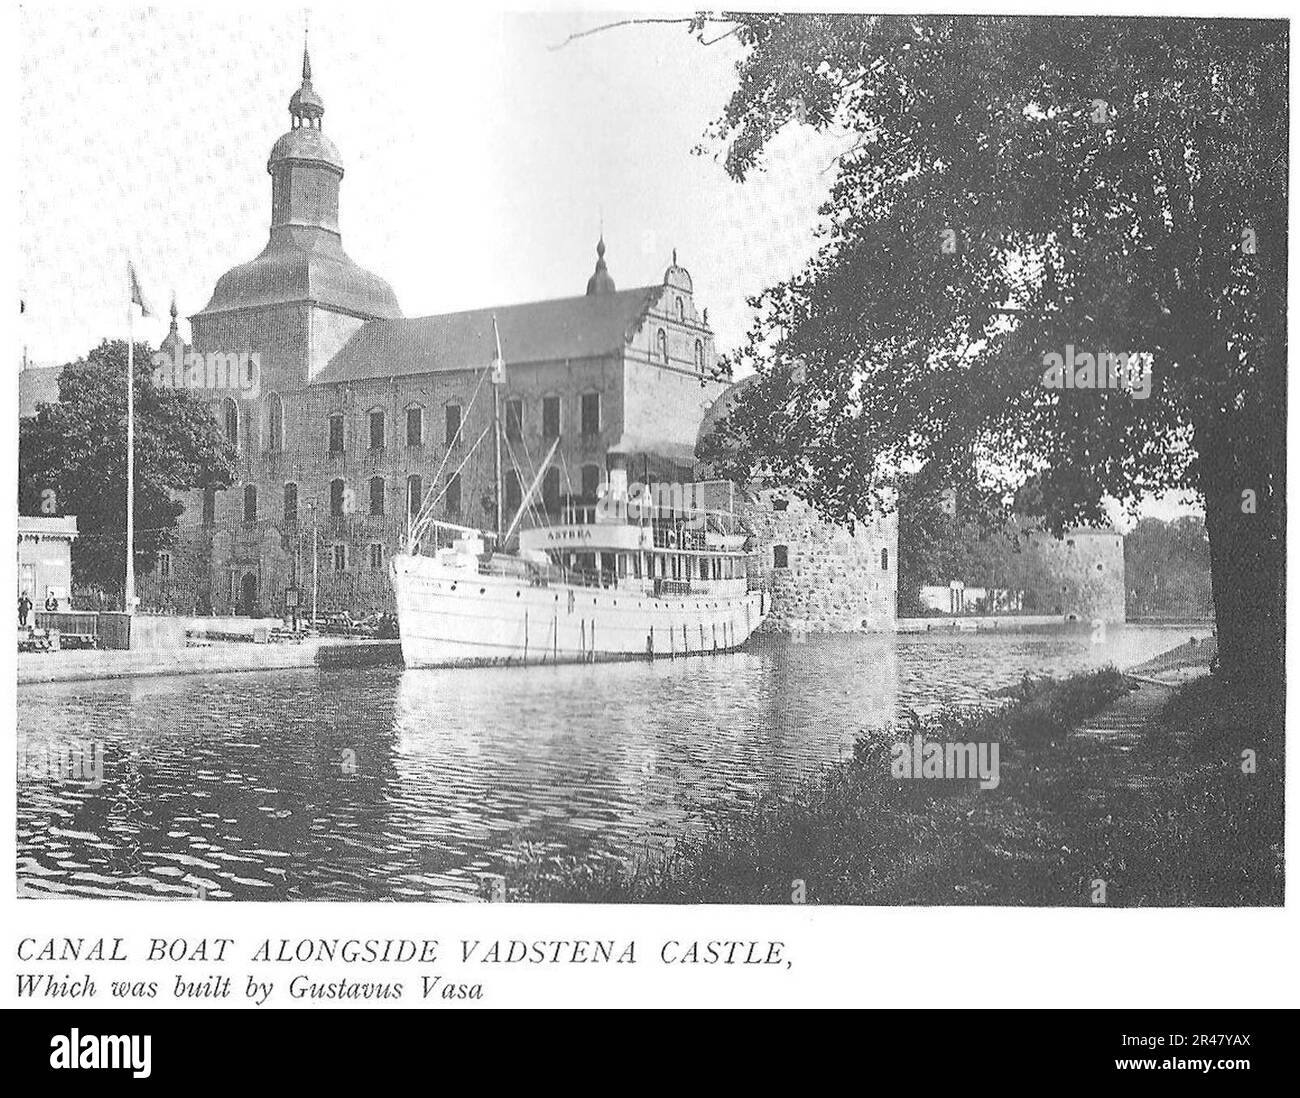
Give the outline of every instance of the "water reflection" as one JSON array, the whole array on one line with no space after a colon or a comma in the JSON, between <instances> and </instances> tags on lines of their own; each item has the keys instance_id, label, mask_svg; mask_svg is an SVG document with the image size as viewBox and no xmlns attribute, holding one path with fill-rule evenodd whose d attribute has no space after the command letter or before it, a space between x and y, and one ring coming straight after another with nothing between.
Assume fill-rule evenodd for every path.
<instances>
[{"instance_id":1,"label":"water reflection","mask_svg":"<svg viewBox=\"0 0 1300 1098\"><path fill-rule=\"evenodd\" d=\"M861 730L889 723L902 708L977 700L1027 674L1062 673L1110 662L1128 666L1185 639L1186 632L1127 628L1094 645L1090 634L808 638L806 642L767 641L730 656L664 662L476 671L406 671L390 668L145 679L24 688L18 697L19 760L56 751L70 742L103 741L103 783L97 787L32 768L19 776L18 873L25 894L272 899L463 899L477 894L479 872L499 869L507 852L523 841L553 852L633 852L682 832L709 805L782 789L848 750Z\"/></svg>"}]
</instances>

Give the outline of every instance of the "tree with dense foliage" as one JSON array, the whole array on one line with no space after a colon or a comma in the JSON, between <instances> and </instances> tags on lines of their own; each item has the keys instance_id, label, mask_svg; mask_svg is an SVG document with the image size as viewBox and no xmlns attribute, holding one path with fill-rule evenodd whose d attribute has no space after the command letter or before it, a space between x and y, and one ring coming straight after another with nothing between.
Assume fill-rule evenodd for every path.
<instances>
[{"instance_id":1,"label":"tree with dense foliage","mask_svg":"<svg viewBox=\"0 0 1300 1098\"><path fill-rule=\"evenodd\" d=\"M1198 515L1185 515L1168 522L1155 518L1143 518L1124 538L1128 614L1132 616L1193 616L1206 614L1211 609L1210 554L1204 520Z\"/></svg>"},{"instance_id":2,"label":"tree with dense foliage","mask_svg":"<svg viewBox=\"0 0 1300 1098\"><path fill-rule=\"evenodd\" d=\"M734 17L733 35L744 45L736 88L711 134L736 181L762 169L764 147L787 125L846 133L824 214L823 244L804 270L756 298L758 320L734 364L758 372L719 434L741 448L735 472L758 466L838 520L866 513L880 502L889 470L948 467L957 454L973 453L996 491L1038 479L1041 520L1050 531L1103 520L1108 497L1133 508L1149 494L1190 490L1204 501L1222 667L1234 682L1280 684L1284 633L1288 44L1285 21L744 14ZM1082 363L1071 380L1089 382L1083 356L1130 354L1150 368L1144 379L1115 370L1111 387L1048 388L1053 354Z\"/></svg>"},{"instance_id":3,"label":"tree with dense foliage","mask_svg":"<svg viewBox=\"0 0 1300 1098\"><path fill-rule=\"evenodd\" d=\"M38 406L37 415L21 419L19 445L19 501L21 514L77 515L79 535L73 546L73 569L77 583L120 593L125 579L127 342L106 340L84 357L60 368L58 402ZM134 350L135 378L135 565L138 574L152 567L160 549L168 543L183 508L175 494L203 486L228 487L234 471L234 453L207 405L183 388L154 388L150 347L136 343Z\"/></svg>"}]
</instances>

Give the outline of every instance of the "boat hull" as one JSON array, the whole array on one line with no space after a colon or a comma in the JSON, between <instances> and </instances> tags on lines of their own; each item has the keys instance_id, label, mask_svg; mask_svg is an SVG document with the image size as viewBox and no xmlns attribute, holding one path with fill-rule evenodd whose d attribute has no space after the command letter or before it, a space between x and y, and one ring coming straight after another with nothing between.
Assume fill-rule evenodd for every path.
<instances>
[{"instance_id":1,"label":"boat hull","mask_svg":"<svg viewBox=\"0 0 1300 1098\"><path fill-rule=\"evenodd\" d=\"M433 558L401 554L393 558L391 568L404 662L409 668L570 663L709 655L732 651L743 645L762 622L768 608L764 592L704 593L658 597L626 588L531 584L526 576L481 575L475 567L450 565Z\"/></svg>"}]
</instances>

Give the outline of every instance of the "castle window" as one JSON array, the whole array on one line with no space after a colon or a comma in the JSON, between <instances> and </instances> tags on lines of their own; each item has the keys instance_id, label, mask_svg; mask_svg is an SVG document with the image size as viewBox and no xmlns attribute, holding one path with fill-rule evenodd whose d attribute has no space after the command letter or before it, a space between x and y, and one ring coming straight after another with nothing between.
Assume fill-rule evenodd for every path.
<instances>
[{"instance_id":1,"label":"castle window","mask_svg":"<svg viewBox=\"0 0 1300 1098\"><path fill-rule=\"evenodd\" d=\"M450 402L445 408L445 444L448 448L459 445L461 428L461 405Z\"/></svg>"},{"instance_id":2,"label":"castle window","mask_svg":"<svg viewBox=\"0 0 1300 1098\"><path fill-rule=\"evenodd\" d=\"M591 436L598 435L600 431L600 393L584 393L581 398L581 433L585 436Z\"/></svg>"},{"instance_id":3,"label":"castle window","mask_svg":"<svg viewBox=\"0 0 1300 1098\"><path fill-rule=\"evenodd\" d=\"M344 515L345 487L343 479L334 479L330 485L330 514L335 517Z\"/></svg>"},{"instance_id":4,"label":"castle window","mask_svg":"<svg viewBox=\"0 0 1300 1098\"><path fill-rule=\"evenodd\" d=\"M773 499L773 510L777 512L783 512L788 509L789 501L783 498Z\"/></svg>"},{"instance_id":5,"label":"castle window","mask_svg":"<svg viewBox=\"0 0 1300 1098\"><path fill-rule=\"evenodd\" d=\"M347 548L346 544L334 544L332 547L332 558L333 570L336 572L342 572L346 570L347 566Z\"/></svg>"},{"instance_id":6,"label":"castle window","mask_svg":"<svg viewBox=\"0 0 1300 1098\"><path fill-rule=\"evenodd\" d=\"M172 557L170 552L166 551L161 551L158 556L157 563L157 573L160 579L166 579L171 576L172 568Z\"/></svg>"},{"instance_id":7,"label":"castle window","mask_svg":"<svg viewBox=\"0 0 1300 1098\"><path fill-rule=\"evenodd\" d=\"M581 490L584 501L593 503L597 497L600 481L600 467L593 464L587 464L582 467L581 474Z\"/></svg>"},{"instance_id":8,"label":"castle window","mask_svg":"<svg viewBox=\"0 0 1300 1098\"><path fill-rule=\"evenodd\" d=\"M257 521L257 485L249 484L244 487L244 523L253 523Z\"/></svg>"},{"instance_id":9,"label":"castle window","mask_svg":"<svg viewBox=\"0 0 1300 1098\"><path fill-rule=\"evenodd\" d=\"M408 517L413 518L419 514L423 500L422 477L416 473L407 477L407 507Z\"/></svg>"},{"instance_id":10,"label":"castle window","mask_svg":"<svg viewBox=\"0 0 1300 1098\"><path fill-rule=\"evenodd\" d=\"M298 519L298 487L296 483L286 483L284 487L284 523L289 524L295 524Z\"/></svg>"},{"instance_id":11,"label":"castle window","mask_svg":"<svg viewBox=\"0 0 1300 1098\"><path fill-rule=\"evenodd\" d=\"M423 409L417 405L407 409L406 418L406 433L407 447L419 447L423 445Z\"/></svg>"},{"instance_id":12,"label":"castle window","mask_svg":"<svg viewBox=\"0 0 1300 1098\"><path fill-rule=\"evenodd\" d=\"M657 352L660 359L666 364L668 363L668 350L667 335L665 330L662 328L658 330L656 342L657 342Z\"/></svg>"},{"instance_id":13,"label":"castle window","mask_svg":"<svg viewBox=\"0 0 1300 1098\"><path fill-rule=\"evenodd\" d=\"M881 560L881 571L888 571L889 565L889 555L888 548L882 548L880 560Z\"/></svg>"},{"instance_id":14,"label":"castle window","mask_svg":"<svg viewBox=\"0 0 1300 1098\"><path fill-rule=\"evenodd\" d=\"M268 447L270 452L275 453L283 452L284 447L284 414L283 401L277 393L270 393L266 400L268 431Z\"/></svg>"},{"instance_id":15,"label":"castle window","mask_svg":"<svg viewBox=\"0 0 1300 1098\"><path fill-rule=\"evenodd\" d=\"M560 504L560 494L559 471L556 467L552 466L547 469L543 479L542 492L543 504L546 511L551 514L558 513Z\"/></svg>"},{"instance_id":16,"label":"castle window","mask_svg":"<svg viewBox=\"0 0 1300 1098\"><path fill-rule=\"evenodd\" d=\"M684 302L682 297L678 296L676 299L676 315L679 322L683 322L685 318Z\"/></svg>"},{"instance_id":17,"label":"castle window","mask_svg":"<svg viewBox=\"0 0 1300 1098\"><path fill-rule=\"evenodd\" d=\"M228 397L222 402L224 430L228 440L237 448L239 444L238 428L239 422L238 405L234 399Z\"/></svg>"},{"instance_id":18,"label":"castle window","mask_svg":"<svg viewBox=\"0 0 1300 1098\"><path fill-rule=\"evenodd\" d=\"M328 431L328 448L330 454L341 454L344 449L344 419L342 414L335 414L329 416Z\"/></svg>"},{"instance_id":19,"label":"castle window","mask_svg":"<svg viewBox=\"0 0 1300 1098\"><path fill-rule=\"evenodd\" d=\"M548 396L543 399L543 436L548 439L560 437L561 429L560 398L556 396Z\"/></svg>"},{"instance_id":20,"label":"castle window","mask_svg":"<svg viewBox=\"0 0 1300 1098\"><path fill-rule=\"evenodd\" d=\"M380 516L384 515L385 481L383 477L378 476L371 478L369 485L369 513L373 516Z\"/></svg>"},{"instance_id":21,"label":"castle window","mask_svg":"<svg viewBox=\"0 0 1300 1098\"><path fill-rule=\"evenodd\" d=\"M445 504L446 514L458 517L461 511L461 480L458 472L449 476L446 483Z\"/></svg>"},{"instance_id":22,"label":"castle window","mask_svg":"<svg viewBox=\"0 0 1300 1098\"><path fill-rule=\"evenodd\" d=\"M379 543L371 543L368 547L368 560L369 566L372 571L381 571L383 568L383 546Z\"/></svg>"},{"instance_id":23,"label":"castle window","mask_svg":"<svg viewBox=\"0 0 1300 1098\"><path fill-rule=\"evenodd\" d=\"M523 401L519 399L511 399L506 402L505 409L505 426L507 438L514 440L522 439L523 427Z\"/></svg>"},{"instance_id":24,"label":"castle window","mask_svg":"<svg viewBox=\"0 0 1300 1098\"><path fill-rule=\"evenodd\" d=\"M381 409L370 412L369 419L369 441L371 450L383 450L386 444L385 415Z\"/></svg>"},{"instance_id":25,"label":"castle window","mask_svg":"<svg viewBox=\"0 0 1300 1098\"><path fill-rule=\"evenodd\" d=\"M773 566L777 569L788 569L788 547L785 545L775 545L773 548Z\"/></svg>"},{"instance_id":26,"label":"castle window","mask_svg":"<svg viewBox=\"0 0 1300 1098\"><path fill-rule=\"evenodd\" d=\"M522 505L522 487L517 471L511 470L506 473L504 486L505 510L509 518L513 518Z\"/></svg>"},{"instance_id":27,"label":"castle window","mask_svg":"<svg viewBox=\"0 0 1300 1098\"><path fill-rule=\"evenodd\" d=\"M1104 571L1104 566L1102 562L1098 562L1096 565L1096 569L1099 573Z\"/></svg>"}]
</instances>

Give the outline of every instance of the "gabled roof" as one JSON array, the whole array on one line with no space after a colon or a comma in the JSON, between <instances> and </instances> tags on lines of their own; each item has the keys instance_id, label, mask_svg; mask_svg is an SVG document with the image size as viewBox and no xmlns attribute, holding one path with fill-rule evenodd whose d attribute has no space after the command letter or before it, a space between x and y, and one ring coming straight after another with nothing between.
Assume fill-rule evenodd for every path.
<instances>
[{"instance_id":1,"label":"gabled roof","mask_svg":"<svg viewBox=\"0 0 1300 1098\"><path fill-rule=\"evenodd\" d=\"M318 384L469 369L482 369L490 365L496 354L493 326L494 316L500 332L502 355L506 365L591 357L620 351L664 289L661 284L616 292L486 308L427 317L372 320L363 325L313 380Z\"/></svg>"}]
</instances>

